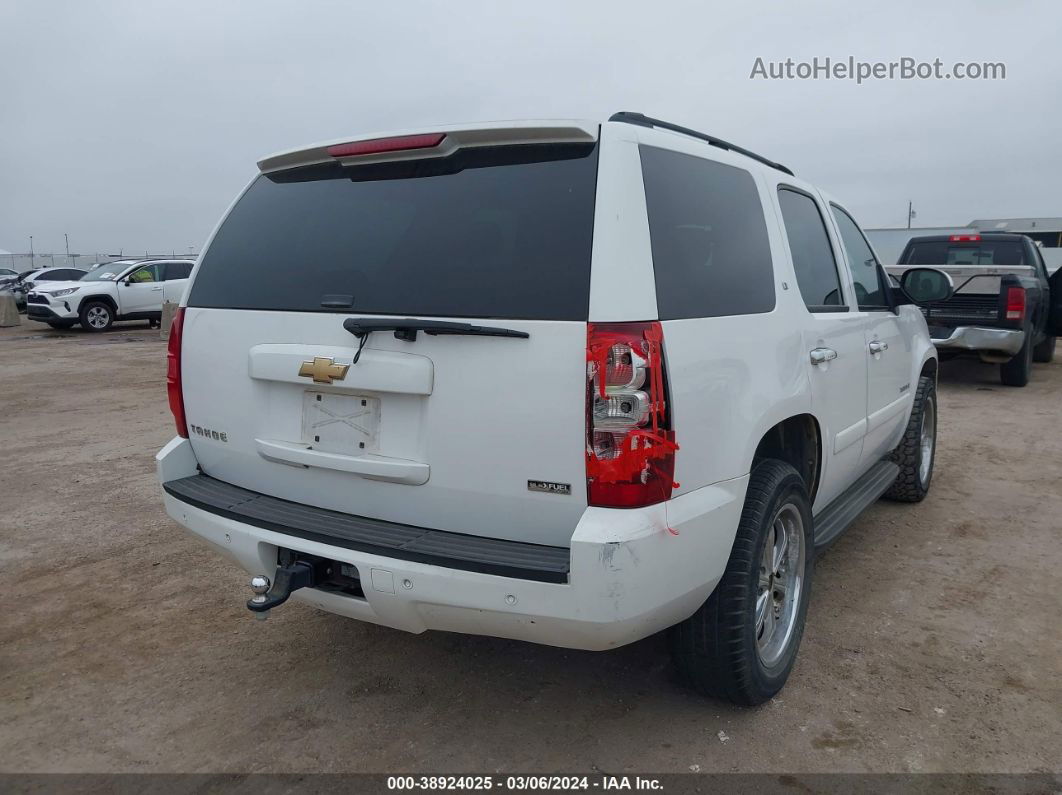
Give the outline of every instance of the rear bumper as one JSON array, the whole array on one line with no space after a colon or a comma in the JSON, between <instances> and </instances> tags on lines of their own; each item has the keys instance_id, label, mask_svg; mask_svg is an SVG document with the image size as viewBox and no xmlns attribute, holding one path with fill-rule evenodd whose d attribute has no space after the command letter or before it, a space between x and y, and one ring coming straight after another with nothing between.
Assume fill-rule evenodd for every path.
<instances>
[{"instance_id":1,"label":"rear bumper","mask_svg":"<svg viewBox=\"0 0 1062 795\"><path fill-rule=\"evenodd\" d=\"M546 582L455 568L353 549L315 537L294 536L244 522L196 506L167 492L164 497L167 512L176 521L247 572L273 576L280 547L352 564L358 569L365 595L361 598L311 589L298 590L291 597L337 614L416 633L431 629L503 637L571 648L602 650L633 642L684 620L703 603L723 574L731 550L747 485L747 476L699 489L660 505L630 510L587 508L572 536L567 583ZM197 463L188 440L173 439L157 456L158 475L162 484L195 475Z\"/></svg>"},{"instance_id":2,"label":"rear bumper","mask_svg":"<svg viewBox=\"0 0 1062 795\"><path fill-rule=\"evenodd\" d=\"M933 338L932 342L938 349L997 352L1014 355L1021 349L1025 335L1025 331L973 326L960 326L953 329L947 337Z\"/></svg>"}]
</instances>

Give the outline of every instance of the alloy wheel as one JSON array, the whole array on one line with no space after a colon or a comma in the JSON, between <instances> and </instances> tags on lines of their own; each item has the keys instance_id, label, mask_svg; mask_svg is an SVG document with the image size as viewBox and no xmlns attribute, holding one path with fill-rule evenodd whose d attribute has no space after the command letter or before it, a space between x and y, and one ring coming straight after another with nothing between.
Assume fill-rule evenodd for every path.
<instances>
[{"instance_id":1,"label":"alloy wheel","mask_svg":"<svg viewBox=\"0 0 1062 795\"><path fill-rule=\"evenodd\" d=\"M761 557L755 613L755 632L757 652L764 665L772 665L780 659L787 649L795 628L797 614L801 599L805 564L805 548L803 519L797 507L791 503L786 503L779 508L766 535Z\"/></svg>"}]
</instances>

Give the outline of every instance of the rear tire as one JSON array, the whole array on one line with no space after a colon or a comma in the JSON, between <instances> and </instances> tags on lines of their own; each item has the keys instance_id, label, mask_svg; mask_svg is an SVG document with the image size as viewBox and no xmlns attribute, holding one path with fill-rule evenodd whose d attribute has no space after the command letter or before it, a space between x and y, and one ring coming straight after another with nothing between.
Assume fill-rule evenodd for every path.
<instances>
[{"instance_id":1,"label":"rear tire","mask_svg":"<svg viewBox=\"0 0 1062 795\"><path fill-rule=\"evenodd\" d=\"M930 487L935 459L937 418L937 403L934 379L924 376L919 379L911 414L901 442L888 458L900 467L897 477L884 496L889 499L904 502L918 502L925 498Z\"/></svg>"},{"instance_id":2,"label":"rear tire","mask_svg":"<svg viewBox=\"0 0 1062 795\"><path fill-rule=\"evenodd\" d=\"M1033 348L1033 360L1038 363L1050 363L1053 359L1056 346L1056 338L1052 333L1048 332L1048 336Z\"/></svg>"},{"instance_id":3,"label":"rear tire","mask_svg":"<svg viewBox=\"0 0 1062 795\"><path fill-rule=\"evenodd\" d=\"M809 500L803 480L792 466L772 458L757 463L751 475L737 534L723 577L705 603L690 618L670 629L671 652L678 672L684 682L700 693L749 706L764 703L781 690L793 668L804 627L814 564L813 526Z\"/></svg>"},{"instance_id":4,"label":"rear tire","mask_svg":"<svg viewBox=\"0 0 1062 795\"><path fill-rule=\"evenodd\" d=\"M114 319L114 311L110 305L101 301L90 301L81 307L79 314L80 325L87 331L96 333L106 331L112 326Z\"/></svg>"},{"instance_id":5,"label":"rear tire","mask_svg":"<svg viewBox=\"0 0 1062 795\"><path fill-rule=\"evenodd\" d=\"M1003 385L1018 387L1025 387L1029 381L1032 359L1032 340L1033 332L1031 328L1026 328L1024 342L1019 352L1010 360L1000 365L1000 380Z\"/></svg>"}]
</instances>

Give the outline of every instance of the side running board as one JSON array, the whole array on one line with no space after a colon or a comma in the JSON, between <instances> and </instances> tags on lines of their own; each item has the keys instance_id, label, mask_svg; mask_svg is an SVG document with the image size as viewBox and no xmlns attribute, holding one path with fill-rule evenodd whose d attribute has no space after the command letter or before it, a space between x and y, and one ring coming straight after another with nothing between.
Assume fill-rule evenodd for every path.
<instances>
[{"instance_id":1,"label":"side running board","mask_svg":"<svg viewBox=\"0 0 1062 795\"><path fill-rule=\"evenodd\" d=\"M898 465L889 461L881 461L814 517L814 536L816 549L820 550L832 544L848 526L856 520L858 516L885 493L895 480L900 471Z\"/></svg>"}]
</instances>

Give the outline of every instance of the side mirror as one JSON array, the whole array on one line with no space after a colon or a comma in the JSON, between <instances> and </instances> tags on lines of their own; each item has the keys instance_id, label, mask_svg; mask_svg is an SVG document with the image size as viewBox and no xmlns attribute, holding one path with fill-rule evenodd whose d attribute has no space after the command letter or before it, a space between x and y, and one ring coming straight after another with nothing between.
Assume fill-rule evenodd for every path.
<instances>
[{"instance_id":1,"label":"side mirror","mask_svg":"<svg viewBox=\"0 0 1062 795\"><path fill-rule=\"evenodd\" d=\"M950 276L943 271L934 268L916 267L905 270L900 280L900 289L909 302L920 305L929 304L946 300L954 294L954 286Z\"/></svg>"}]
</instances>

